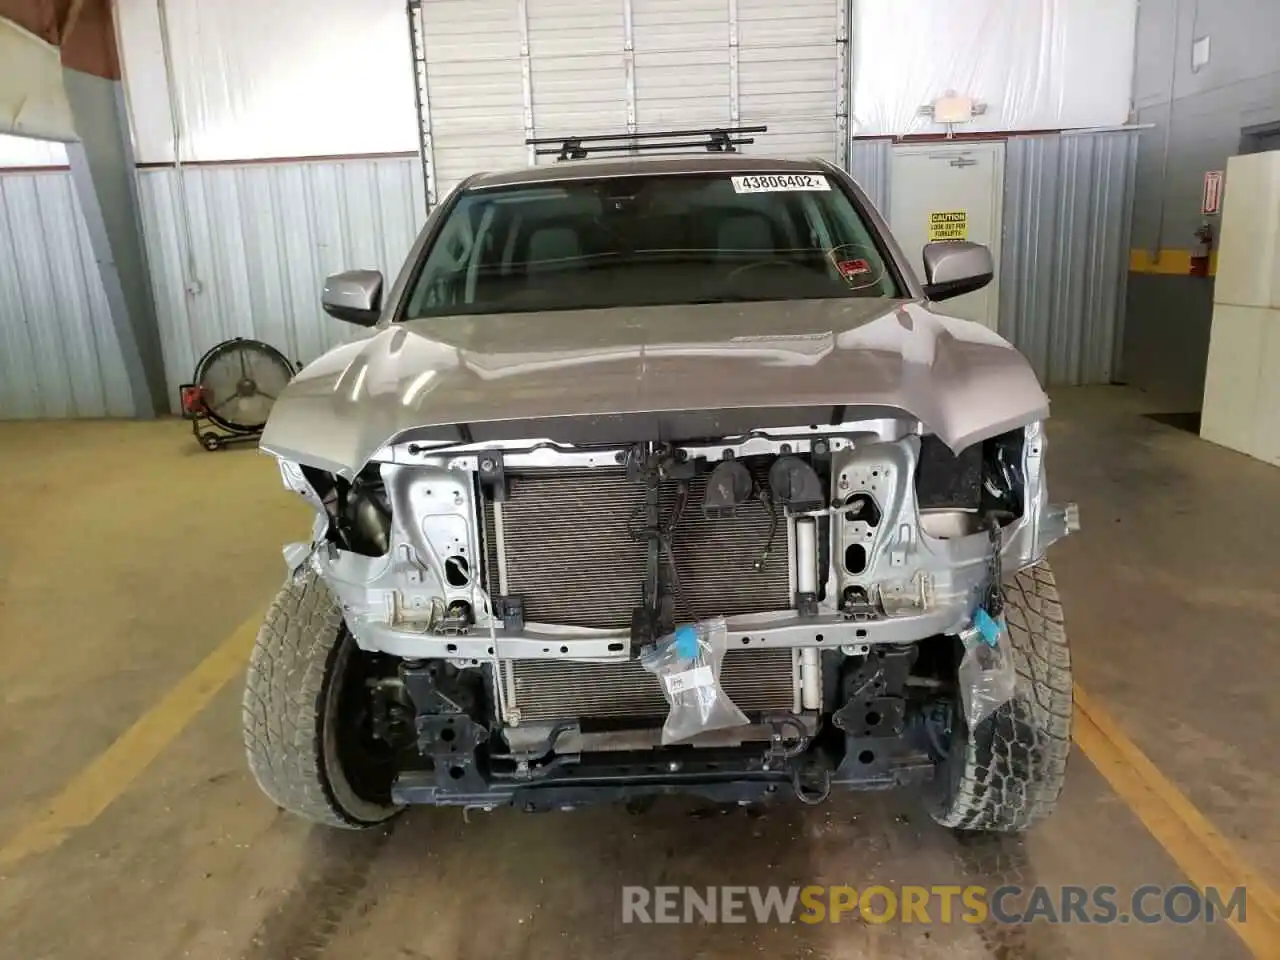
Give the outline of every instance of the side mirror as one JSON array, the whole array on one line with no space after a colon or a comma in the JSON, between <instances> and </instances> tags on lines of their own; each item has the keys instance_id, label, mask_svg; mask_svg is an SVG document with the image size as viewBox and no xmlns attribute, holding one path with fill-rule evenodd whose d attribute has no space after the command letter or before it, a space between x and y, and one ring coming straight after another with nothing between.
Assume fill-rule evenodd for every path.
<instances>
[{"instance_id":1,"label":"side mirror","mask_svg":"<svg viewBox=\"0 0 1280 960\"><path fill-rule=\"evenodd\" d=\"M380 271L368 270L355 270L332 275L326 279L322 295L322 306L325 312L336 319L362 326L373 326L381 314L383 277Z\"/></svg>"},{"instance_id":2,"label":"side mirror","mask_svg":"<svg viewBox=\"0 0 1280 960\"><path fill-rule=\"evenodd\" d=\"M994 273L994 264L990 249L983 245L966 241L943 241L927 243L923 249L923 261L925 273L924 291L930 301L941 301L980 289L990 282Z\"/></svg>"}]
</instances>

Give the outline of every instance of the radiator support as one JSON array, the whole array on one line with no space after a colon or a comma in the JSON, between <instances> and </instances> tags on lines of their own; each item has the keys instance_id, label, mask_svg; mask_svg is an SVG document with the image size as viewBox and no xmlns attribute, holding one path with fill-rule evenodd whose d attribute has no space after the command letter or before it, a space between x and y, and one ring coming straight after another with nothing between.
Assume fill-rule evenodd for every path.
<instances>
[{"instance_id":1,"label":"radiator support","mask_svg":"<svg viewBox=\"0 0 1280 960\"><path fill-rule=\"evenodd\" d=\"M658 679L644 669L638 661L586 662L563 660L503 660L498 666L504 722L514 725L535 722L589 720L608 721L633 721L640 725L660 725L669 710ZM733 650L726 654L721 670L721 686L730 699L749 716L799 712L801 708L800 653L798 649L777 648L751 651Z\"/></svg>"},{"instance_id":2,"label":"radiator support","mask_svg":"<svg viewBox=\"0 0 1280 960\"><path fill-rule=\"evenodd\" d=\"M488 588L493 595L521 597L525 622L607 629L630 629L634 610L644 605L649 543L642 530L645 523L645 486L628 477L622 468L562 468L507 472L507 497L500 505L486 499L483 514ZM791 609L793 604L792 525L759 500L751 500L730 518L706 519L700 509L707 481L705 475L690 480L688 504L672 532L670 546L679 585L673 596L675 622ZM675 506L676 483L667 479L659 487L659 512L666 519ZM768 457L743 460L763 486Z\"/></svg>"}]
</instances>

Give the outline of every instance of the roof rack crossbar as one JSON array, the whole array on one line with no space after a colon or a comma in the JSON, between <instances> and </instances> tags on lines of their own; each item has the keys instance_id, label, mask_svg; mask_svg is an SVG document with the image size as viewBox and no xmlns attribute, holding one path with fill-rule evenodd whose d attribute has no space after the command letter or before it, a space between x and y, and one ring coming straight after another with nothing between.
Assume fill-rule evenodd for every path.
<instances>
[{"instance_id":1,"label":"roof rack crossbar","mask_svg":"<svg viewBox=\"0 0 1280 960\"><path fill-rule=\"evenodd\" d=\"M694 129L568 137L527 138L526 145L535 146L535 155L556 155L560 161L582 159L594 153L623 152L635 152L647 150L679 150L701 147L708 152L736 152L736 146L754 144L754 138L742 135L768 132L766 126ZM685 138L676 141L670 138Z\"/></svg>"},{"instance_id":2,"label":"roof rack crossbar","mask_svg":"<svg viewBox=\"0 0 1280 960\"><path fill-rule=\"evenodd\" d=\"M686 150L700 145L682 142L637 143L628 145L598 146L582 146L570 141L561 147L535 148L535 155L557 155L559 160L572 160L583 159L593 154L640 151L677 150ZM749 145L755 142L755 138L729 138L716 145L702 144L707 152L736 152L735 147L739 145Z\"/></svg>"}]
</instances>

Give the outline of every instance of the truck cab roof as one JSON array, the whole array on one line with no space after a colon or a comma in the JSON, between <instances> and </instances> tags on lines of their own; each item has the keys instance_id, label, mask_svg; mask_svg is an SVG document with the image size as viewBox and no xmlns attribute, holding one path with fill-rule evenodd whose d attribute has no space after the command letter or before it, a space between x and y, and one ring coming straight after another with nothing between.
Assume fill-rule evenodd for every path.
<instances>
[{"instance_id":1,"label":"truck cab roof","mask_svg":"<svg viewBox=\"0 0 1280 960\"><path fill-rule=\"evenodd\" d=\"M464 186L470 191L532 184L647 175L786 173L825 173L831 168L820 159L776 159L738 154L708 154L697 155L630 157L618 157L565 161L513 170L479 173L470 178Z\"/></svg>"}]
</instances>

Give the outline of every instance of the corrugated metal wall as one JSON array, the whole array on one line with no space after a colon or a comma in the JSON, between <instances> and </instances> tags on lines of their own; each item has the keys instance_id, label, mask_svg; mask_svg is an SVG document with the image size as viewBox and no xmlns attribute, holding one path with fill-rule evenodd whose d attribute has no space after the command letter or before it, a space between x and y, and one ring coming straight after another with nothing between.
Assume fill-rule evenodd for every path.
<instances>
[{"instance_id":1,"label":"corrugated metal wall","mask_svg":"<svg viewBox=\"0 0 1280 960\"><path fill-rule=\"evenodd\" d=\"M310 361L334 345L361 335L360 329L329 318L319 307L323 279L345 269L381 269L391 283L421 226L424 204L417 157L186 168L182 174L191 224L194 271L186 262L178 173L171 168L139 171L140 196L166 366L172 394L192 373L199 357L214 344L236 335L265 340L296 360Z\"/></svg>"},{"instance_id":2,"label":"corrugated metal wall","mask_svg":"<svg viewBox=\"0 0 1280 960\"><path fill-rule=\"evenodd\" d=\"M135 413L130 388L95 259L69 171L61 170L35 173L0 173L0 419L131 416Z\"/></svg>"},{"instance_id":3,"label":"corrugated metal wall","mask_svg":"<svg viewBox=\"0 0 1280 960\"><path fill-rule=\"evenodd\" d=\"M890 176L893 141L889 139L853 139L850 146L848 170L884 217L888 217L890 194Z\"/></svg>"},{"instance_id":4,"label":"corrugated metal wall","mask_svg":"<svg viewBox=\"0 0 1280 960\"><path fill-rule=\"evenodd\" d=\"M187 266L177 172L169 168L139 172L145 230L171 393L190 375L200 354L222 339L238 335L264 339L304 362L361 332L324 316L318 301L324 276L343 269L374 267L394 276L420 227L423 198L416 157L189 168L183 173L194 244L194 272ZM1007 146L1000 330L1028 355L1042 380L1050 384L1107 383L1117 370L1123 313L1136 132L1012 138ZM0 417L128 416L133 414L128 383L69 173L0 174L0 233L14 242L0 245ZM888 207L889 142L854 140L850 168L879 207Z\"/></svg>"},{"instance_id":5,"label":"corrugated metal wall","mask_svg":"<svg viewBox=\"0 0 1280 960\"><path fill-rule=\"evenodd\" d=\"M1091 134L1009 138L1005 155L1004 226L999 314L1000 333L1022 350L1046 385L1108 383L1117 372L1122 339L1134 175L1138 138L1136 130Z\"/></svg>"}]
</instances>

